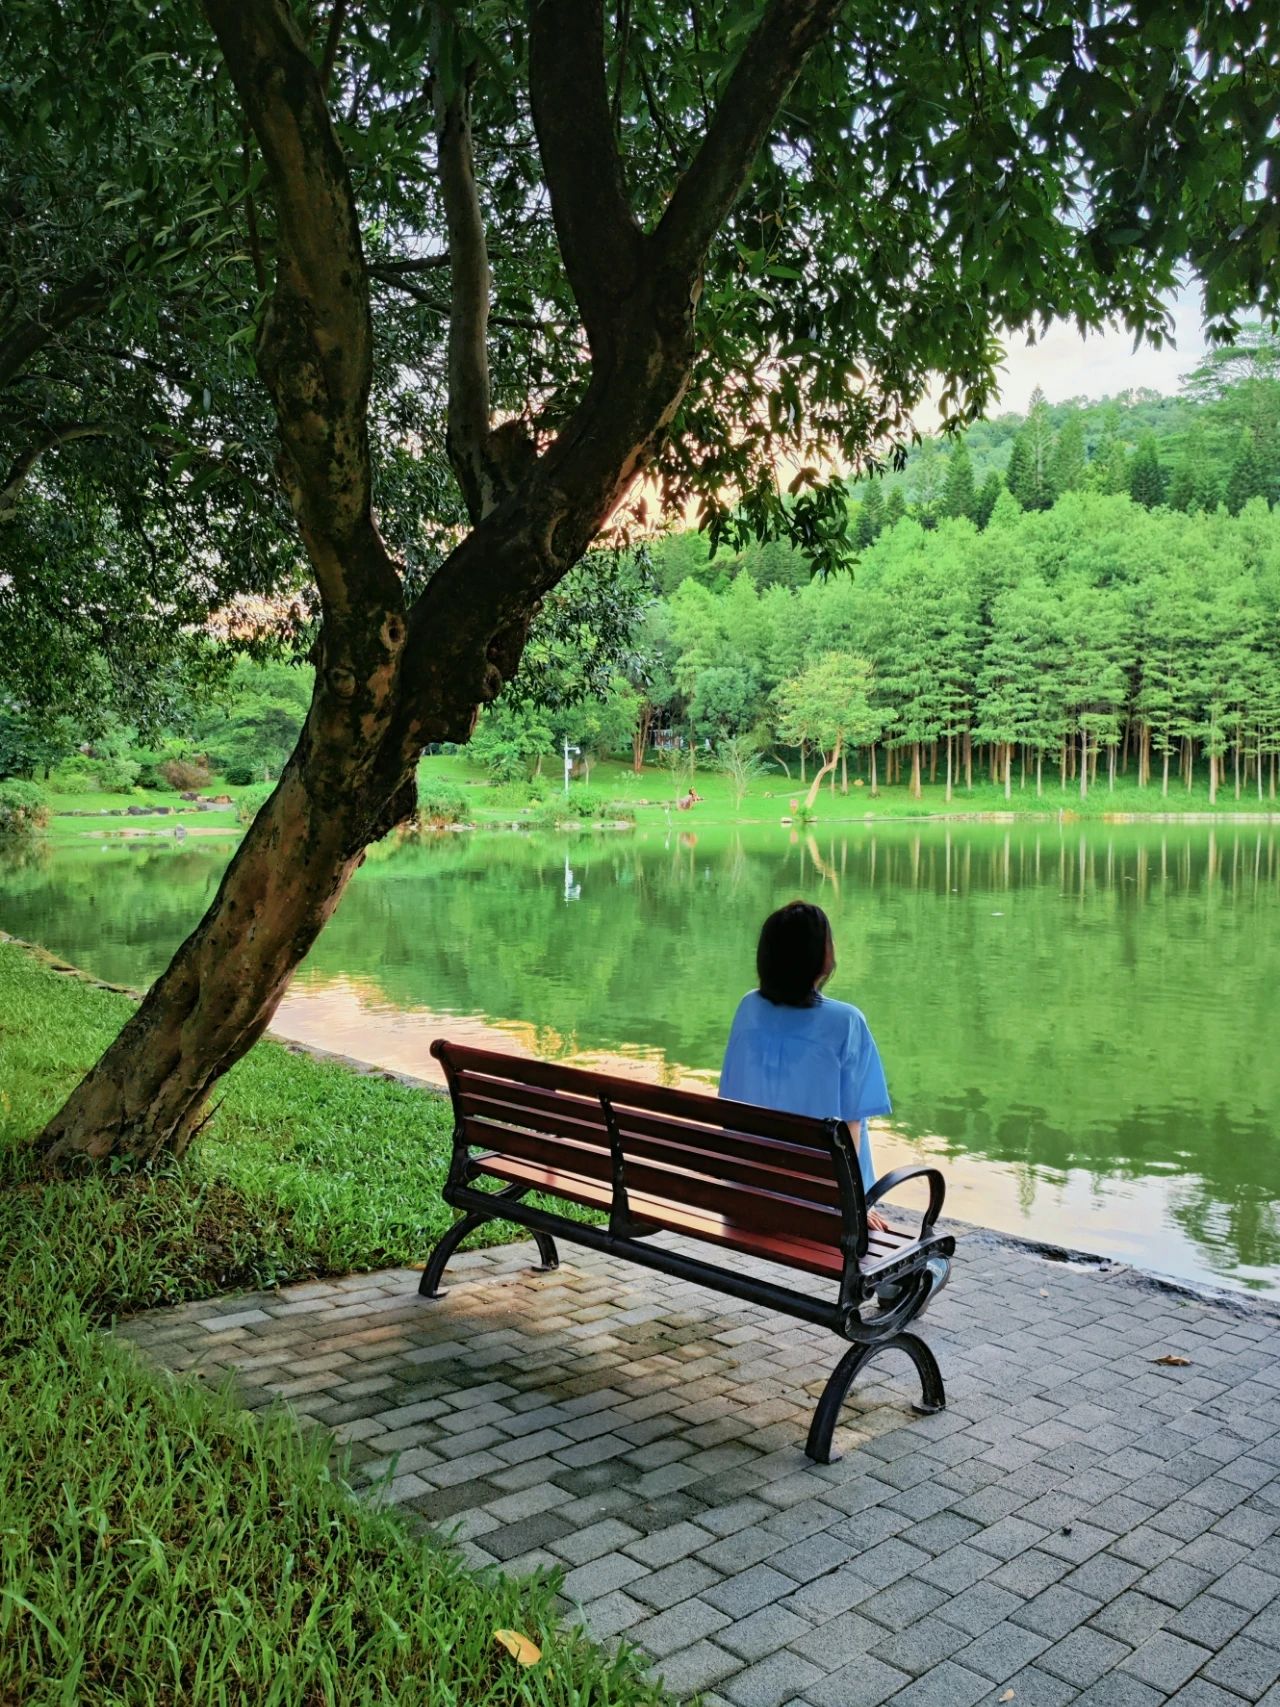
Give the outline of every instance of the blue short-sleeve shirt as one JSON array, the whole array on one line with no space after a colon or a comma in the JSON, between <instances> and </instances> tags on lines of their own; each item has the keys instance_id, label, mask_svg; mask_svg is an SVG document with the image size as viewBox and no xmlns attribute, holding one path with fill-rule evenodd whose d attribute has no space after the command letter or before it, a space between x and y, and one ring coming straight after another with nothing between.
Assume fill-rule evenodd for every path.
<instances>
[{"instance_id":1,"label":"blue short-sleeve shirt","mask_svg":"<svg viewBox=\"0 0 1280 1707\"><path fill-rule=\"evenodd\" d=\"M720 1096L754 1105L823 1119L838 1118L860 1128L859 1159L864 1184L870 1188L876 1178L866 1123L868 1117L889 1115L891 1106L880 1056L862 1012L849 1004L822 996L813 1007L798 1008L771 1003L757 991L751 991L740 1002L731 1027L719 1086Z\"/></svg>"}]
</instances>

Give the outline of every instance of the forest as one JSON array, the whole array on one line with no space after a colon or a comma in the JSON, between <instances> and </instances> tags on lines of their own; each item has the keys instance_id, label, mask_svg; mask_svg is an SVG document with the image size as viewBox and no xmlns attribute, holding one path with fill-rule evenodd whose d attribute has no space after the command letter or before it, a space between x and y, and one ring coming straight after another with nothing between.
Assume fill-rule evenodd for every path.
<instances>
[{"instance_id":1,"label":"forest","mask_svg":"<svg viewBox=\"0 0 1280 1707\"><path fill-rule=\"evenodd\" d=\"M1038 794L1047 775L1084 793L1124 776L1163 793L1206 779L1212 801L1222 787L1274 800L1280 763L1280 377L1280 341L1248 328L1232 346L1213 352L1172 398L1143 391L1118 399L1050 405L1037 393L1026 415L1001 415L955 439L922 438L903 465L856 483L843 521L845 570L814 576L810 558L792 542L748 540L739 547L694 530L659 535L625 558L589 559L543 605L520 675L482 715L469 751L500 782L531 776L570 742L588 779L594 761L626 751L637 769L655 752L744 774L775 766L808 787L904 786L918 797L926 777L960 790L979 777ZM259 643L246 654L230 624L199 651L200 668L175 684L152 728L106 706L97 722L0 697L0 776L55 777L60 790L264 783L278 776L305 716L310 688L297 656Z\"/></svg>"}]
</instances>

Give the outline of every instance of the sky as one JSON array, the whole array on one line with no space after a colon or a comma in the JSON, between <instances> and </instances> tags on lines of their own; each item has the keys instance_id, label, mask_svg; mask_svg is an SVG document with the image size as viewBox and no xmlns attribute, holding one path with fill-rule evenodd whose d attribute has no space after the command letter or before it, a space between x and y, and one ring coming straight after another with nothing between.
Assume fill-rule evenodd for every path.
<instances>
[{"instance_id":1,"label":"sky","mask_svg":"<svg viewBox=\"0 0 1280 1707\"><path fill-rule=\"evenodd\" d=\"M1168 394L1177 392L1181 376L1197 364L1206 346L1198 290L1188 290L1172 300L1176 348L1168 344L1159 352L1145 345L1134 352L1132 335L1120 328L1082 338L1074 326L1057 321L1042 340L1031 346L1021 339L1009 341L1000 402L990 413L1025 412L1033 389L1039 384L1051 404L1082 396L1095 399L1144 386Z\"/></svg>"}]
</instances>

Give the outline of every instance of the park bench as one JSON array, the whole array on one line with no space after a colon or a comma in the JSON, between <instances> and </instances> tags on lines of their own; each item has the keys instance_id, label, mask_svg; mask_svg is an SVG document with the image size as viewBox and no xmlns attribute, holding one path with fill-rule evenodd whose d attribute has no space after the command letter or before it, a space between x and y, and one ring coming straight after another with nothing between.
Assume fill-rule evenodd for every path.
<instances>
[{"instance_id":1,"label":"park bench","mask_svg":"<svg viewBox=\"0 0 1280 1707\"><path fill-rule=\"evenodd\" d=\"M936 1360L921 1339L905 1330L943 1279L956 1241L933 1230L946 1193L943 1177L935 1167L909 1167L889 1173L864 1192L852 1134L843 1122L790 1115L718 1098L437 1041L431 1051L444 1067L456 1117L445 1201L464 1213L429 1255L419 1291L437 1299L445 1266L463 1239L490 1219L507 1219L530 1228L545 1271L558 1267L557 1236L833 1330L850 1344L825 1386L813 1416L805 1451L815 1462L828 1463L836 1418L850 1386L867 1361L888 1350L908 1355L922 1383L921 1413L942 1409L946 1395ZM867 1210L914 1178L928 1181L929 1199L917 1233L868 1229ZM651 1240L664 1231L764 1261L807 1277L795 1288ZM546 1205L548 1197L600 1212L595 1224L574 1220ZM807 1276L832 1283L824 1298Z\"/></svg>"}]
</instances>

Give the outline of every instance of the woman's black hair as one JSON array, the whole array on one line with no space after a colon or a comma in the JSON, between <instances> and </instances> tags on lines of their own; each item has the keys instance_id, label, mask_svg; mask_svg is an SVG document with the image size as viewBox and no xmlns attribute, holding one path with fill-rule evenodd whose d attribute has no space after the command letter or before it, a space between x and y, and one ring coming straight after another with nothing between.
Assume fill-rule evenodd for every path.
<instances>
[{"instance_id":1,"label":"woman's black hair","mask_svg":"<svg viewBox=\"0 0 1280 1707\"><path fill-rule=\"evenodd\" d=\"M766 919L761 930L757 951L757 970L760 994L776 1005L803 1007L816 1005L820 998L815 987L823 972L831 934L829 922L824 911L812 903L795 901L777 910Z\"/></svg>"}]
</instances>

